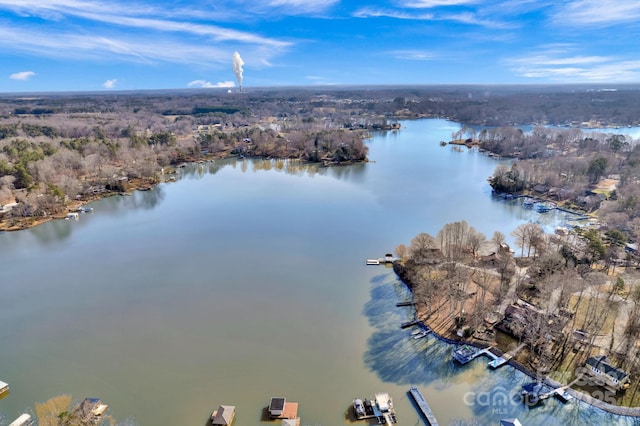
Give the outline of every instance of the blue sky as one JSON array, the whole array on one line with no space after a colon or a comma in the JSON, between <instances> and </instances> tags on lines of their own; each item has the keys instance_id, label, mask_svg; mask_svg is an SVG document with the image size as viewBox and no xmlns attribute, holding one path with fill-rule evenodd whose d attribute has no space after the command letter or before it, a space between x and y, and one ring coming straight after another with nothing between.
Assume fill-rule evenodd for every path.
<instances>
[{"instance_id":1,"label":"blue sky","mask_svg":"<svg viewBox=\"0 0 640 426\"><path fill-rule=\"evenodd\" d=\"M640 83L640 0L522 0L492 1L470 0L387 0L372 2L347 0L0 0L0 92L166 89L208 87L238 87L232 59L235 51L241 56L243 87L376 84L473 84Z\"/></svg>"}]
</instances>

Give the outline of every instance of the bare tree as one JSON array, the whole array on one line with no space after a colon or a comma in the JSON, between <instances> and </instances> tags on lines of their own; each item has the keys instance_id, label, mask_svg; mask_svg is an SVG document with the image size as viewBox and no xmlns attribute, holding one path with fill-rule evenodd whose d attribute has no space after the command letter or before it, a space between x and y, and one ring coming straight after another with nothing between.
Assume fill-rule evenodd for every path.
<instances>
[{"instance_id":1,"label":"bare tree","mask_svg":"<svg viewBox=\"0 0 640 426\"><path fill-rule=\"evenodd\" d=\"M428 257L431 249L435 248L435 239L430 235L426 233L421 233L414 237L411 241L409 249L410 257L417 263L421 263L425 261Z\"/></svg>"}]
</instances>

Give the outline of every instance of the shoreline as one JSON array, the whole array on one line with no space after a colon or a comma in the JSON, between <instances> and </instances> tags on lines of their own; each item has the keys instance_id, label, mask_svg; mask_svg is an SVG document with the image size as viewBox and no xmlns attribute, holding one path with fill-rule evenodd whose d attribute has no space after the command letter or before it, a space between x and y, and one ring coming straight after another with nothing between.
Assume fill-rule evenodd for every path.
<instances>
[{"instance_id":1,"label":"shoreline","mask_svg":"<svg viewBox=\"0 0 640 426\"><path fill-rule=\"evenodd\" d=\"M64 211L46 216L40 217L8 217L0 216L0 233L5 232L12 232L26 230L57 219L65 219L68 213L76 212L80 206L103 199L114 196L129 195L136 191L147 191L154 188L161 183L165 182L157 177L144 179L140 178L131 179L125 185L126 187L124 191L110 191L105 193L93 195L85 199L79 200L72 200L63 205ZM231 155L224 153L220 155L209 155L205 159L199 158L191 158L179 164L194 164L219 160L239 159L238 155ZM307 164L317 164L318 167L328 167L345 166L371 162L367 159L361 161L335 162L322 161L316 162L304 162ZM290 158L270 157L255 157L247 156L246 159L267 158L275 160L291 160ZM179 165L171 165L170 167L176 170L182 166ZM7 224L12 221L16 222L12 225ZM168 174L176 174L176 172Z\"/></svg>"},{"instance_id":2,"label":"shoreline","mask_svg":"<svg viewBox=\"0 0 640 426\"><path fill-rule=\"evenodd\" d=\"M630 417L640 417L640 407L630 407L614 405L593 397L585 393L569 387L565 390L576 399L607 412L612 414ZM458 340L451 339L442 335L434 330L426 321L418 318L418 312L413 304L413 318L417 321L420 328L431 330L431 334L435 336L441 342L454 346L468 345L480 349L485 349L490 347L496 352L498 356L502 356L505 352L498 348L486 344L482 344L474 340L465 340L461 338ZM507 366L511 367L533 379L538 380L541 378L521 363L512 358L506 362ZM562 387L568 385L556 381L547 376L542 379L543 383L554 388ZM410 284L404 281L396 267L397 261L393 263L393 269L397 277L407 288L413 296L412 288Z\"/></svg>"}]
</instances>

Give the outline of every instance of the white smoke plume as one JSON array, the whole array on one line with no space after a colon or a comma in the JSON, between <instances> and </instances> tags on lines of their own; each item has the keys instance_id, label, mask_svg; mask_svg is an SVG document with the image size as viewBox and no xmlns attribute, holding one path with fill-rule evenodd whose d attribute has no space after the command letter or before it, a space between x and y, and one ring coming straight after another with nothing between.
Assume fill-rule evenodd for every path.
<instances>
[{"instance_id":1,"label":"white smoke plume","mask_svg":"<svg viewBox=\"0 0 640 426\"><path fill-rule=\"evenodd\" d=\"M243 74L243 70L242 66L244 65L244 62L241 57L239 53L237 51L233 53L233 71L240 87L240 90L242 90Z\"/></svg>"}]
</instances>

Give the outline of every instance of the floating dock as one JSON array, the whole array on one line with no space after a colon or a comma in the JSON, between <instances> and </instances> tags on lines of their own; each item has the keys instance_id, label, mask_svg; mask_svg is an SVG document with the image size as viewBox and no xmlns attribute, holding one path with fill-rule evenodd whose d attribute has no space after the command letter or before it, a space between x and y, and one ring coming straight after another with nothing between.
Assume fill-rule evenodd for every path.
<instances>
[{"instance_id":1,"label":"floating dock","mask_svg":"<svg viewBox=\"0 0 640 426\"><path fill-rule=\"evenodd\" d=\"M29 426L33 424L33 423L30 415L26 413L23 414L22 414L16 419L11 423L10 422L9 426Z\"/></svg>"},{"instance_id":2,"label":"floating dock","mask_svg":"<svg viewBox=\"0 0 640 426\"><path fill-rule=\"evenodd\" d=\"M428 425L433 426L438 426L438 423L431 409L426 400L421 393L417 387L411 386L409 392L415 402L426 420Z\"/></svg>"}]
</instances>

